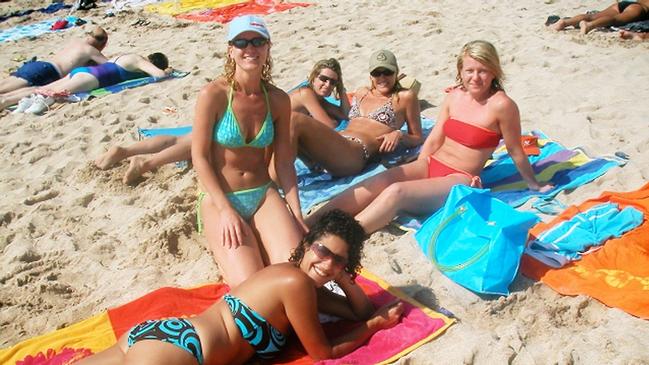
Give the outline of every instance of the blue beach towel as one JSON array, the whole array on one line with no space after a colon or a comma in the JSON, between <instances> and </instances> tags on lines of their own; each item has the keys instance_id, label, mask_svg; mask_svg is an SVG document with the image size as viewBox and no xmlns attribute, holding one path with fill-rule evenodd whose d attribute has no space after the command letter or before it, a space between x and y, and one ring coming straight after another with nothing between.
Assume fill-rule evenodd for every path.
<instances>
[{"instance_id":1,"label":"blue beach towel","mask_svg":"<svg viewBox=\"0 0 649 365\"><path fill-rule=\"evenodd\" d=\"M67 9L72 7L72 5L67 5L61 2L55 2L46 7L35 9L31 9L21 10L13 12L0 15L0 23L10 18L24 16L30 14L34 12L39 12L47 14L51 14L56 12L62 9Z\"/></svg>"},{"instance_id":2,"label":"blue beach towel","mask_svg":"<svg viewBox=\"0 0 649 365\"><path fill-rule=\"evenodd\" d=\"M62 18L54 18L31 24L27 25L21 25L0 31L0 43L10 41L16 40L27 37L36 37L48 32L57 32L79 25L86 23L81 19L74 16L68 16L62 19L68 20L68 25L63 30L51 30L52 25Z\"/></svg>"}]
</instances>

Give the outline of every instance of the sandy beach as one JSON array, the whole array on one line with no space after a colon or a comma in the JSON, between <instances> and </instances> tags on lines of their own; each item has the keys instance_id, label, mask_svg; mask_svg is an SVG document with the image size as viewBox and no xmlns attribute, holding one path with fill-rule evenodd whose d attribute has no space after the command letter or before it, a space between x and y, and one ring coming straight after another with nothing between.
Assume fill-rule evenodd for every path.
<instances>
[{"instance_id":1,"label":"sandy beach","mask_svg":"<svg viewBox=\"0 0 649 365\"><path fill-rule=\"evenodd\" d=\"M190 286L220 280L219 270L203 246L204 240L195 230L196 175L192 169L169 165L146 175L135 187L121 183L127 161L107 171L98 170L91 162L112 145L137 141L137 128L191 125L196 97L201 87L221 74L224 57L226 27L218 23L195 23L137 9L105 18L106 4L99 8L74 14L109 31L107 57L128 52L144 55L157 51L167 54L173 67L191 73L186 77L150 85L75 104L66 104L41 116L0 113L0 296L0 348L8 347L20 341L61 328L163 286ZM554 32L543 25L549 14L566 16L606 7L608 2L555 0L489 1L414 0L410 1L358 0L350 1L315 1L313 6L265 16L272 34L275 84L286 90L305 79L314 61L335 56L342 64L346 89L353 90L369 83L366 63L371 52L384 48L394 51L403 72L416 77L423 85L419 95L423 115L435 119L446 87L454 84L456 56L463 44L474 39L485 39L497 46L506 76L505 89L520 108L523 130L539 129L566 146L581 146L594 155L608 155L621 151L631 156L627 166L615 168L593 182L557 197L564 205L577 204L604 191L632 191L649 182L649 42L622 41L616 32L595 31L583 37L577 30ZM411 234L390 227L373 234L366 245L364 267L432 308L445 307L459 319L445 334L396 362L403 364L649 364L649 323L585 296L563 297L548 287L519 275L508 297L484 298L471 293L448 280L423 256ZM69 37L82 36L86 28L80 27L31 39L0 43L0 71L3 77L33 55L44 59ZM0 4L0 12L43 5L37 0L18 0ZM0 29L50 18L37 13L0 23Z\"/></svg>"}]
</instances>

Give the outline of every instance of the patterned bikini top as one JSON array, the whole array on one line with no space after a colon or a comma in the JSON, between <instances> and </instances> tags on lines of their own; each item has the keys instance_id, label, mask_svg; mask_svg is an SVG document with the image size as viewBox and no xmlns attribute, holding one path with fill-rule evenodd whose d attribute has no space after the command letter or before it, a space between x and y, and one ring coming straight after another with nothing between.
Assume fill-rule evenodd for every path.
<instances>
[{"instance_id":1,"label":"patterned bikini top","mask_svg":"<svg viewBox=\"0 0 649 365\"><path fill-rule=\"evenodd\" d=\"M360 104L363 100L369 93L368 91L361 99L357 101L355 95L352 100L352 104L348 115L350 120L359 117L366 117L376 121L390 127L394 129L398 129L401 127L398 123L396 119L396 115L394 111L392 100L392 96L390 96L387 102L378 108L374 111L369 113L365 116L361 115L360 108Z\"/></svg>"}]
</instances>

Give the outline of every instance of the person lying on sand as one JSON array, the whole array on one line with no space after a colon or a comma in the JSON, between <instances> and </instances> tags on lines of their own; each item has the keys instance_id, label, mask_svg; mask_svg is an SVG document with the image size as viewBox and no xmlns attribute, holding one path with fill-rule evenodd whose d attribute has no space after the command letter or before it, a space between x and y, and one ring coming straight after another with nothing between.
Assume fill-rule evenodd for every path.
<instances>
[{"instance_id":1,"label":"person lying on sand","mask_svg":"<svg viewBox=\"0 0 649 365\"><path fill-rule=\"evenodd\" d=\"M342 79L342 72L339 64L334 58L318 61L314 66L308 78L309 82L308 86L299 88L290 93L292 111L315 116L319 120L333 128L337 125L339 120L345 119L349 108ZM95 160L95 165L102 170L108 169L124 159L130 158L129 166L122 180L126 184L131 184L138 180L144 173L152 171L165 164L191 160L191 134L184 136L157 136L140 141L127 146L114 146ZM341 106L335 106L323 99L329 96L335 91L341 102Z\"/></svg>"},{"instance_id":2,"label":"person lying on sand","mask_svg":"<svg viewBox=\"0 0 649 365\"><path fill-rule=\"evenodd\" d=\"M370 56L369 69L371 85L360 89L355 92L349 112L349 124L344 131L335 131L312 117L302 114L293 114L294 142L298 156L316 164L325 169L334 176L349 176L361 172L372 158L382 153L392 152L400 145L411 147L421 144L423 138L421 125L419 103L415 91L403 88L398 81L399 69L395 55L387 50L379 50ZM406 123L409 131L403 134L400 129Z\"/></svg>"},{"instance_id":3,"label":"person lying on sand","mask_svg":"<svg viewBox=\"0 0 649 365\"><path fill-rule=\"evenodd\" d=\"M120 338L116 344L106 350L80 361L78 365L107 364L188 364L211 365L244 363L255 355L262 359L272 359L285 346L290 333L294 332L311 358L317 361L342 356L356 349L376 332L396 325L404 311L403 303L396 301L375 310L369 299L359 286L353 281L361 266L360 260L365 234L359 224L350 216L340 211L331 211L320 219L294 250L288 262L268 266L255 273L198 316L189 318L170 318L146 321L135 326ZM318 318L318 311L363 323L342 336L331 340L327 339ZM322 288L328 281L335 281L346 296L339 295Z\"/></svg>"},{"instance_id":4,"label":"person lying on sand","mask_svg":"<svg viewBox=\"0 0 649 365\"><path fill-rule=\"evenodd\" d=\"M104 29L97 26L83 39L72 40L55 53L49 61L28 61L19 68L8 77L0 81L0 110L17 103L20 99L33 93L37 87L44 86L62 78L75 68L84 66L90 63L99 64L109 61L101 52L107 44L108 36Z\"/></svg>"},{"instance_id":5,"label":"person lying on sand","mask_svg":"<svg viewBox=\"0 0 649 365\"><path fill-rule=\"evenodd\" d=\"M579 14L573 17L556 20L548 18L546 25L557 31L562 30L569 26L579 28L582 34L587 34L592 30L600 27L619 26L632 22L645 20L649 19L649 0L637 0L633 1L616 1L604 10L592 13Z\"/></svg>"},{"instance_id":6,"label":"person lying on sand","mask_svg":"<svg viewBox=\"0 0 649 365\"><path fill-rule=\"evenodd\" d=\"M36 114L40 114L47 110L55 102L55 98L61 94L69 94L88 91L98 88L114 85L127 80L148 76L159 77L165 77L173 71L168 65L168 58L163 53L152 53L145 58L135 54L125 54L114 58L100 65L79 67L71 70L69 76L46 85L38 89L32 96L21 99L15 112L18 113L22 112Z\"/></svg>"},{"instance_id":7,"label":"person lying on sand","mask_svg":"<svg viewBox=\"0 0 649 365\"><path fill-rule=\"evenodd\" d=\"M449 91L443 103L436 123L431 133L427 138L416 161L389 169L348 189L307 218L307 222L314 222L324 213L332 209L339 209L355 215L367 233L376 231L389 223L400 213L405 212L417 215L429 214L442 206L452 186L458 184L480 186L479 174L502 138L518 170L530 189L541 191L549 190L551 186L538 182L522 146L520 116L517 105L505 92L503 86L503 73L497 52L492 43L478 40L465 44L457 58L457 85Z\"/></svg>"}]
</instances>

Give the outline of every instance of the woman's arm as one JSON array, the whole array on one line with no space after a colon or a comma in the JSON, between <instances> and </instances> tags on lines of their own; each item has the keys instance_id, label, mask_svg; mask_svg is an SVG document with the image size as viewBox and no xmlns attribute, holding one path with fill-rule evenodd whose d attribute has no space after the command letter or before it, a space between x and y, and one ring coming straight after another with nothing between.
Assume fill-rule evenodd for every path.
<instances>
[{"instance_id":1,"label":"woman's arm","mask_svg":"<svg viewBox=\"0 0 649 365\"><path fill-rule=\"evenodd\" d=\"M233 209L219 183L211 162L211 151L213 130L215 122L225 109L227 104L227 93L224 88L218 86L218 80L207 85L200 91L195 109L195 120L193 126L191 147L192 163L199 180L212 202L220 212L223 226L222 238L225 246L236 247L241 244L244 230L241 228L244 223L238 213Z\"/></svg>"},{"instance_id":2,"label":"woman's arm","mask_svg":"<svg viewBox=\"0 0 649 365\"><path fill-rule=\"evenodd\" d=\"M379 152L392 152L401 144L407 147L413 147L422 144L422 133L420 108L417 96L412 90L407 90L399 92L399 103L405 104L405 116L408 129L408 133L404 134L400 130L396 130L377 137L381 144L379 148Z\"/></svg>"},{"instance_id":3,"label":"woman's arm","mask_svg":"<svg viewBox=\"0 0 649 365\"><path fill-rule=\"evenodd\" d=\"M440 111L436 122L431 132L424 142L419 155L418 159L424 159L431 155L435 152L442 146L445 137L443 131L443 126L445 122L449 117L449 108L451 95L448 94L440 107Z\"/></svg>"},{"instance_id":4,"label":"woman's arm","mask_svg":"<svg viewBox=\"0 0 649 365\"><path fill-rule=\"evenodd\" d=\"M403 311L403 304L395 302L381 308L377 311L367 320L343 336L334 339L330 342L326 337L317 317L317 308L316 293L312 283L305 284L312 279L306 278L302 280L290 280L295 284L287 285L292 287L284 293L284 305L288 319L306 351L315 361L320 360L340 357L345 355L362 345L369 337L379 330L394 326L400 318Z\"/></svg>"},{"instance_id":5,"label":"woman's arm","mask_svg":"<svg viewBox=\"0 0 649 365\"><path fill-rule=\"evenodd\" d=\"M309 87L302 87L291 93L291 103L293 108L299 105L303 106L313 118L333 129L338 125L338 121L329 115L320 103L320 102L314 91Z\"/></svg>"},{"instance_id":6,"label":"woman's arm","mask_svg":"<svg viewBox=\"0 0 649 365\"><path fill-rule=\"evenodd\" d=\"M136 65L138 69L154 77L164 77L170 74L172 70L170 67L165 70L160 69L145 58L138 56Z\"/></svg>"},{"instance_id":7,"label":"woman's arm","mask_svg":"<svg viewBox=\"0 0 649 365\"><path fill-rule=\"evenodd\" d=\"M340 278L335 281L345 294L345 296L339 295L330 291L325 288L318 289L318 307L320 312L331 314L343 318L356 321L365 320L371 317L375 310L371 302L367 296L358 285L351 280L350 275L343 271Z\"/></svg>"},{"instance_id":8,"label":"woman's arm","mask_svg":"<svg viewBox=\"0 0 649 365\"><path fill-rule=\"evenodd\" d=\"M275 138L273 143L275 168L280 185L285 195L285 198L297 222L304 231L308 231L307 227L303 219L298 194L296 173L294 165L295 157L290 138L290 117L291 113L290 100L287 94L275 87L271 95L271 103L276 106L273 109L273 115L276 116L275 123Z\"/></svg>"},{"instance_id":9,"label":"woman's arm","mask_svg":"<svg viewBox=\"0 0 649 365\"><path fill-rule=\"evenodd\" d=\"M519 110L515 102L504 94L495 104L495 110L501 132L507 149L523 179L527 182L528 186L531 190L544 191L550 190L553 186L546 184L542 184L537 181L527 156L524 151L521 140L521 134L520 115Z\"/></svg>"}]
</instances>

